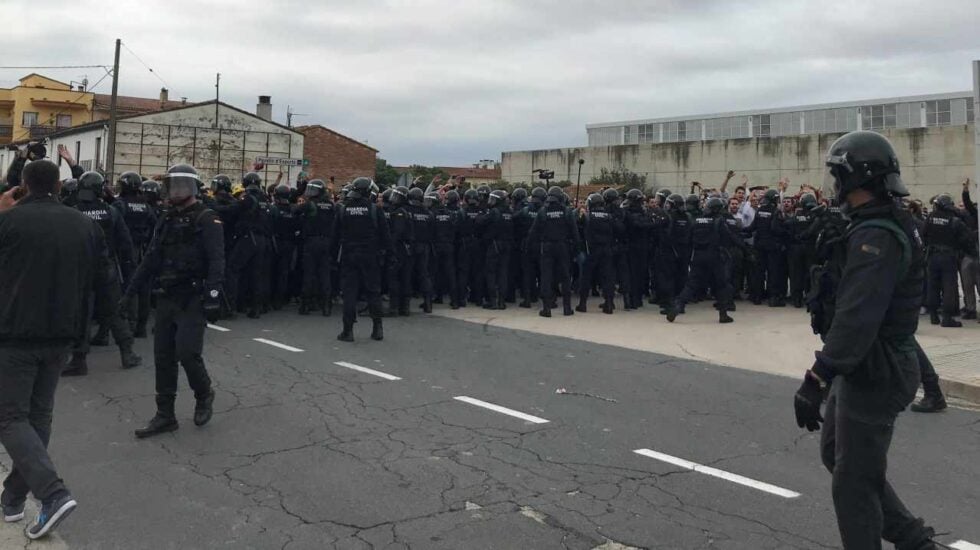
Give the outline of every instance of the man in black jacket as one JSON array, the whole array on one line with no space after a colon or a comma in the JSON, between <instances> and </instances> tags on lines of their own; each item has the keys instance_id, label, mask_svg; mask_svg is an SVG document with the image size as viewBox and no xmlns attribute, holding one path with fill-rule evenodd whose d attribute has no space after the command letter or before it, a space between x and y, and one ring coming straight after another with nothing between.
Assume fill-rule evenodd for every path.
<instances>
[{"instance_id":1,"label":"man in black jacket","mask_svg":"<svg viewBox=\"0 0 980 550\"><path fill-rule=\"evenodd\" d=\"M551 317L551 304L556 301L555 293L557 286L561 287L563 302L563 313L567 316L575 314L571 305L572 291L571 287L569 246L577 254L580 248L580 242L578 230L572 211L563 204L563 192L558 186L552 186L548 191L548 196L543 207L539 210L529 231L529 239L540 243L542 308L539 313L543 317Z\"/></svg>"},{"instance_id":2,"label":"man in black jacket","mask_svg":"<svg viewBox=\"0 0 980 550\"><path fill-rule=\"evenodd\" d=\"M27 529L27 536L33 539L45 536L75 508L76 504L56 471L46 450L50 438L54 396L61 371L72 342L87 327L88 301L95 284L105 284L108 262L102 230L82 213L57 202L59 171L56 165L47 161L35 161L26 165L22 173L28 194L15 205L14 196L21 188L10 190L0 201L0 275L7 285L0 298L0 385L0 440L11 458L12 467L3 485L1 501L6 521L17 521L23 517L24 504L29 491L43 503L37 521ZM110 309L102 294L97 294L97 313Z\"/></svg>"}]
</instances>

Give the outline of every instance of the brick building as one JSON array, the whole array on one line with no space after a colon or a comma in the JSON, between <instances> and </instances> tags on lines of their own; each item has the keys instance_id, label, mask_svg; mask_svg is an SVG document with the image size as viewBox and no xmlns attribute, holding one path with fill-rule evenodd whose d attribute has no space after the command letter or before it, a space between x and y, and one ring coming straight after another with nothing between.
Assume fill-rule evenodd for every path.
<instances>
[{"instance_id":1,"label":"brick building","mask_svg":"<svg viewBox=\"0 0 980 550\"><path fill-rule=\"evenodd\" d=\"M328 180L331 175L340 186L359 176L375 177L375 171L377 150L367 145L320 125L308 125L293 128L304 135L304 158L310 162L305 170L314 178Z\"/></svg>"}]
</instances>

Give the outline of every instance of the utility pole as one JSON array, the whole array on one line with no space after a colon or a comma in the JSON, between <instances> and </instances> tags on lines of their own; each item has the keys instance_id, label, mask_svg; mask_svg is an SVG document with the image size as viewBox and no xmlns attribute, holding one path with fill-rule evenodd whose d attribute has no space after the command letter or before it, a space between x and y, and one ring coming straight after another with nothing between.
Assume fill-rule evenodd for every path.
<instances>
[{"instance_id":1,"label":"utility pole","mask_svg":"<svg viewBox=\"0 0 980 550\"><path fill-rule=\"evenodd\" d=\"M578 159L578 173L576 186L575 203L576 208L578 207L579 195L581 176L582 167L586 161L583 159Z\"/></svg>"},{"instance_id":2,"label":"utility pole","mask_svg":"<svg viewBox=\"0 0 980 550\"><path fill-rule=\"evenodd\" d=\"M976 202L980 196L980 119L980 90L980 60L976 60L972 61L973 82L974 128L975 141L974 150L975 156L974 179L973 181L974 187L971 191L971 199ZM980 230L980 216L978 216L978 230Z\"/></svg>"},{"instance_id":3,"label":"utility pole","mask_svg":"<svg viewBox=\"0 0 980 550\"><path fill-rule=\"evenodd\" d=\"M114 174L115 148L117 121L117 106L120 60L120 54L121 40L116 38L114 59L112 88L110 106L109 133L107 141L106 166L106 175L108 181L114 181Z\"/></svg>"},{"instance_id":4,"label":"utility pole","mask_svg":"<svg viewBox=\"0 0 980 550\"><path fill-rule=\"evenodd\" d=\"M216 82L215 86L216 90L215 105L215 111L214 128L219 128L219 113L220 91L220 73L216 73Z\"/></svg>"},{"instance_id":5,"label":"utility pole","mask_svg":"<svg viewBox=\"0 0 980 550\"><path fill-rule=\"evenodd\" d=\"M291 110L291 106L287 105L287 127L292 127L292 116L309 116L306 114L300 113L296 113Z\"/></svg>"}]
</instances>

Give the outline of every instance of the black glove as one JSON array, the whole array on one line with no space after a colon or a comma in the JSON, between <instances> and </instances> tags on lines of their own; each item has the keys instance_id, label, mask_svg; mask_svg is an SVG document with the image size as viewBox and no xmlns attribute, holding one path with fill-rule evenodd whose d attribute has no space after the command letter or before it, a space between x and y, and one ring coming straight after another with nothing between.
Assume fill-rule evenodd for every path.
<instances>
[{"instance_id":1,"label":"black glove","mask_svg":"<svg viewBox=\"0 0 980 550\"><path fill-rule=\"evenodd\" d=\"M208 323L213 323L217 322L220 316L221 308L221 296L222 292L219 287L211 287L206 290L202 303L205 316Z\"/></svg>"},{"instance_id":2,"label":"black glove","mask_svg":"<svg viewBox=\"0 0 980 550\"><path fill-rule=\"evenodd\" d=\"M796 420L799 427L805 427L810 432L820 430L820 423L824 420L820 412L820 407L823 400L824 392L820 381L816 375L808 370L805 375L803 383L796 393L794 399L794 404Z\"/></svg>"}]
</instances>

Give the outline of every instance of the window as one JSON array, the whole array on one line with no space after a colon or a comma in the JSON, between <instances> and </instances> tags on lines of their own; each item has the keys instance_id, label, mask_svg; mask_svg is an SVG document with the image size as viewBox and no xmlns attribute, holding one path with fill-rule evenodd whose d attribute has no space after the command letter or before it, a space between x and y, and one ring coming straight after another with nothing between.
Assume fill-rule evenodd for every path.
<instances>
[{"instance_id":1,"label":"window","mask_svg":"<svg viewBox=\"0 0 980 550\"><path fill-rule=\"evenodd\" d=\"M886 128L895 128L897 120L897 108L895 104L890 104L886 105L881 105L865 106L861 107L863 128L866 130L880 130Z\"/></svg>"},{"instance_id":2,"label":"window","mask_svg":"<svg viewBox=\"0 0 980 550\"><path fill-rule=\"evenodd\" d=\"M95 165L96 169L101 168L101 147L102 137L96 137L95 142Z\"/></svg>"},{"instance_id":3,"label":"window","mask_svg":"<svg viewBox=\"0 0 980 550\"><path fill-rule=\"evenodd\" d=\"M967 99L967 105L966 109L967 113L967 123L974 122L975 113L974 115L974 103L972 99Z\"/></svg>"},{"instance_id":4,"label":"window","mask_svg":"<svg viewBox=\"0 0 980 550\"><path fill-rule=\"evenodd\" d=\"M678 141L678 131L679 123L675 122L667 123L665 130L665 142L674 142Z\"/></svg>"},{"instance_id":5,"label":"window","mask_svg":"<svg viewBox=\"0 0 980 550\"><path fill-rule=\"evenodd\" d=\"M71 127L72 123L72 118L70 114L58 114L56 118L56 128L67 128Z\"/></svg>"},{"instance_id":6,"label":"window","mask_svg":"<svg viewBox=\"0 0 980 550\"><path fill-rule=\"evenodd\" d=\"M938 100L936 101L930 101L926 102L926 120L927 126L941 126L950 124L951 116L950 100Z\"/></svg>"},{"instance_id":7,"label":"window","mask_svg":"<svg viewBox=\"0 0 980 550\"><path fill-rule=\"evenodd\" d=\"M758 115L754 117L752 121L753 125L753 135L756 137L769 137L771 132L771 124L770 126L771 118L767 113L766 115Z\"/></svg>"},{"instance_id":8,"label":"window","mask_svg":"<svg viewBox=\"0 0 980 550\"><path fill-rule=\"evenodd\" d=\"M639 125L638 129L639 143L650 143L658 141L658 136L655 132L657 129L655 124L645 124L643 125Z\"/></svg>"},{"instance_id":9,"label":"window","mask_svg":"<svg viewBox=\"0 0 980 550\"><path fill-rule=\"evenodd\" d=\"M33 127L38 125L38 112L23 112L22 125L25 127Z\"/></svg>"},{"instance_id":10,"label":"window","mask_svg":"<svg viewBox=\"0 0 980 550\"><path fill-rule=\"evenodd\" d=\"M677 131L677 141L686 141L687 137L687 121L678 122Z\"/></svg>"}]
</instances>

